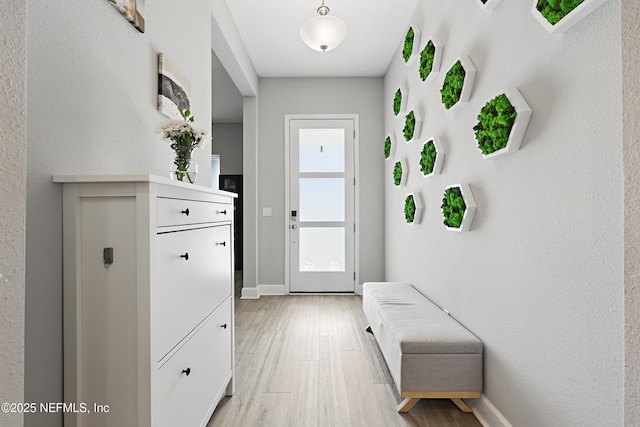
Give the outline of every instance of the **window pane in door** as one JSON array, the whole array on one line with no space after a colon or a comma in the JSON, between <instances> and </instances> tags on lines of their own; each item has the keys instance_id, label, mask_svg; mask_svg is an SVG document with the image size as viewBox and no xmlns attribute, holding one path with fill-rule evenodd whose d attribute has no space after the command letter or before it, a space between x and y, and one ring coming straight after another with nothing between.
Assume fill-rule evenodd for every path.
<instances>
[{"instance_id":1,"label":"window pane in door","mask_svg":"<svg viewBox=\"0 0 640 427\"><path fill-rule=\"evenodd\" d=\"M345 172L345 138L344 129L299 129L299 164L300 172Z\"/></svg>"},{"instance_id":2,"label":"window pane in door","mask_svg":"<svg viewBox=\"0 0 640 427\"><path fill-rule=\"evenodd\" d=\"M329 271L341 272L345 272L345 231L344 227L321 228L305 227L300 227L299 246L299 272L325 272Z\"/></svg>"},{"instance_id":3,"label":"window pane in door","mask_svg":"<svg viewBox=\"0 0 640 427\"><path fill-rule=\"evenodd\" d=\"M345 221L345 182L344 178L299 178L299 215L300 221L335 221L340 222Z\"/></svg>"}]
</instances>

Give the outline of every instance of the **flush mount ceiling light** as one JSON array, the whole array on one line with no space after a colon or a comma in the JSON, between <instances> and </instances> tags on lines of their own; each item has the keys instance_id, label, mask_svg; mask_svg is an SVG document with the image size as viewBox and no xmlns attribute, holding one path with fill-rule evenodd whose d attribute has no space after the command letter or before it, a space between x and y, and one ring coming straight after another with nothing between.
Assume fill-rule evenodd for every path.
<instances>
[{"instance_id":1,"label":"flush mount ceiling light","mask_svg":"<svg viewBox=\"0 0 640 427\"><path fill-rule=\"evenodd\" d=\"M319 16L314 17L305 22L300 31L300 35L303 41L312 49L325 52L335 48L343 41L346 36L347 30L345 23L340 19L333 16L329 16L329 8L324 5L324 0L321 5L317 10Z\"/></svg>"}]
</instances>

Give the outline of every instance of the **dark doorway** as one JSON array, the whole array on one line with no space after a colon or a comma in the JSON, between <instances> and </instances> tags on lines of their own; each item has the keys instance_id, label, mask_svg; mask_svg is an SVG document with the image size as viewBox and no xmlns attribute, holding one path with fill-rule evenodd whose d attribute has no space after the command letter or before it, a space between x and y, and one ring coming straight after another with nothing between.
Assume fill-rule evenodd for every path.
<instances>
[{"instance_id":1,"label":"dark doorway","mask_svg":"<svg viewBox=\"0 0 640 427\"><path fill-rule=\"evenodd\" d=\"M242 254L243 255L243 175L219 175L219 188L222 190L232 192L238 195L234 208L234 221L235 249L234 253L235 265L235 270L242 270L243 262Z\"/></svg>"}]
</instances>

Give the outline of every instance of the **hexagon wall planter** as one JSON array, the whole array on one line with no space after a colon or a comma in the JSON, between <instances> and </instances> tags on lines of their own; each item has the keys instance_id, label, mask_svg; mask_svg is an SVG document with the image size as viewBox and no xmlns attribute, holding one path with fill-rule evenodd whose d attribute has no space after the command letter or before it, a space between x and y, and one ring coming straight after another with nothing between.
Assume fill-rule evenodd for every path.
<instances>
[{"instance_id":1,"label":"hexagon wall planter","mask_svg":"<svg viewBox=\"0 0 640 427\"><path fill-rule=\"evenodd\" d=\"M441 95L443 106L450 112L456 111L468 103L472 92L476 74L476 69L470 59L466 56L460 56L449 69L445 76L441 90ZM459 61L460 64L465 73L461 90L456 102L448 108L445 102L455 91L449 83L449 76L455 74L454 71Z\"/></svg>"},{"instance_id":2,"label":"hexagon wall planter","mask_svg":"<svg viewBox=\"0 0 640 427\"><path fill-rule=\"evenodd\" d=\"M386 160L390 160L394 158L395 154L396 143L394 134L389 134L385 140L384 145L384 150L385 158Z\"/></svg>"},{"instance_id":3,"label":"hexagon wall planter","mask_svg":"<svg viewBox=\"0 0 640 427\"><path fill-rule=\"evenodd\" d=\"M403 135L406 142L409 143L419 138L421 129L422 119L419 109L416 108L408 112L405 118L405 123L403 129Z\"/></svg>"},{"instance_id":4,"label":"hexagon wall planter","mask_svg":"<svg viewBox=\"0 0 640 427\"><path fill-rule=\"evenodd\" d=\"M421 33L420 28L416 25L411 25L405 34L403 45L403 49L401 53L404 62L408 65L412 65L415 61L419 54L420 40ZM410 43L410 35L411 31L413 33L413 37Z\"/></svg>"},{"instance_id":5,"label":"hexagon wall planter","mask_svg":"<svg viewBox=\"0 0 640 427\"><path fill-rule=\"evenodd\" d=\"M394 184L395 186L399 186L401 187L406 185L407 178L409 173L406 160L403 157L394 163L394 167L392 171Z\"/></svg>"},{"instance_id":6,"label":"hexagon wall planter","mask_svg":"<svg viewBox=\"0 0 640 427\"><path fill-rule=\"evenodd\" d=\"M401 84L394 94L393 105L393 111L395 116L400 117L405 113L407 108L408 92L406 84Z\"/></svg>"},{"instance_id":7,"label":"hexagon wall planter","mask_svg":"<svg viewBox=\"0 0 640 427\"><path fill-rule=\"evenodd\" d=\"M486 10L491 10L495 8L496 6L500 1L501 0L477 0L479 5L480 5L481 9Z\"/></svg>"},{"instance_id":8,"label":"hexagon wall planter","mask_svg":"<svg viewBox=\"0 0 640 427\"><path fill-rule=\"evenodd\" d=\"M419 160L420 170L424 178L431 177L440 173L444 159L445 152L439 137L434 137L426 139L421 150ZM431 172L425 169L430 162L425 159L426 155L433 152L435 148L435 160ZM428 148L428 144L432 146L432 149Z\"/></svg>"},{"instance_id":9,"label":"hexagon wall planter","mask_svg":"<svg viewBox=\"0 0 640 427\"><path fill-rule=\"evenodd\" d=\"M420 53L419 70L420 79L424 82L428 84L433 81L440 71L441 63L444 47L444 46L440 39L436 36L429 37ZM427 64L428 59L432 59L430 71L423 70ZM429 46L433 47L433 53L429 52Z\"/></svg>"},{"instance_id":10,"label":"hexagon wall planter","mask_svg":"<svg viewBox=\"0 0 640 427\"><path fill-rule=\"evenodd\" d=\"M405 199L404 208L404 212L403 210L405 220L408 224L412 224L414 225L419 224L421 220L422 210L422 204L420 194L418 191L413 193L408 193Z\"/></svg>"},{"instance_id":11,"label":"hexagon wall planter","mask_svg":"<svg viewBox=\"0 0 640 427\"><path fill-rule=\"evenodd\" d=\"M483 159L490 159L504 156L515 152L519 150L533 111L516 87L502 91L497 97L490 101L485 105L494 100L503 94L505 95L515 110L517 115L510 130L508 140L505 147L487 154L482 154ZM481 125L480 121L474 128L475 131ZM476 140L478 140L478 131L476 131Z\"/></svg>"},{"instance_id":12,"label":"hexagon wall planter","mask_svg":"<svg viewBox=\"0 0 640 427\"><path fill-rule=\"evenodd\" d=\"M531 12L538 22L550 33L561 33L565 32L591 13L604 4L608 0L585 0L574 9L567 14L555 24L550 23L537 8L538 0L533 0Z\"/></svg>"},{"instance_id":13,"label":"hexagon wall planter","mask_svg":"<svg viewBox=\"0 0 640 427\"><path fill-rule=\"evenodd\" d=\"M446 229L450 231L456 231L458 232L469 231L477 208L477 206L469 185L465 183L460 183L445 188L442 207L443 215ZM464 201L464 213L459 227L449 226L446 221L451 217L450 212L459 212L459 208L448 204L447 196L447 191L450 189L456 189L457 187Z\"/></svg>"}]
</instances>

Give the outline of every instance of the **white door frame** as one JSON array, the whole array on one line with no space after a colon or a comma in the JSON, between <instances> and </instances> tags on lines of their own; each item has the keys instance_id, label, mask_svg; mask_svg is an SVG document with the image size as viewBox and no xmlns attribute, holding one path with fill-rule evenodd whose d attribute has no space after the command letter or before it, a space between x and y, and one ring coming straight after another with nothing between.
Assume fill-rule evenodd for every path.
<instances>
[{"instance_id":1,"label":"white door frame","mask_svg":"<svg viewBox=\"0 0 640 427\"><path fill-rule=\"evenodd\" d=\"M354 246L354 268L355 272L354 289L354 293L357 293L360 281L359 248L360 219L359 212L359 141L359 114L285 114L284 121L285 147L285 213L284 217L285 261L285 294L290 294L290 228L290 129L290 121L295 120L353 120L354 124L354 175L355 179L354 194L354 221L355 225Z\"/></svg>"}]
</instances>

